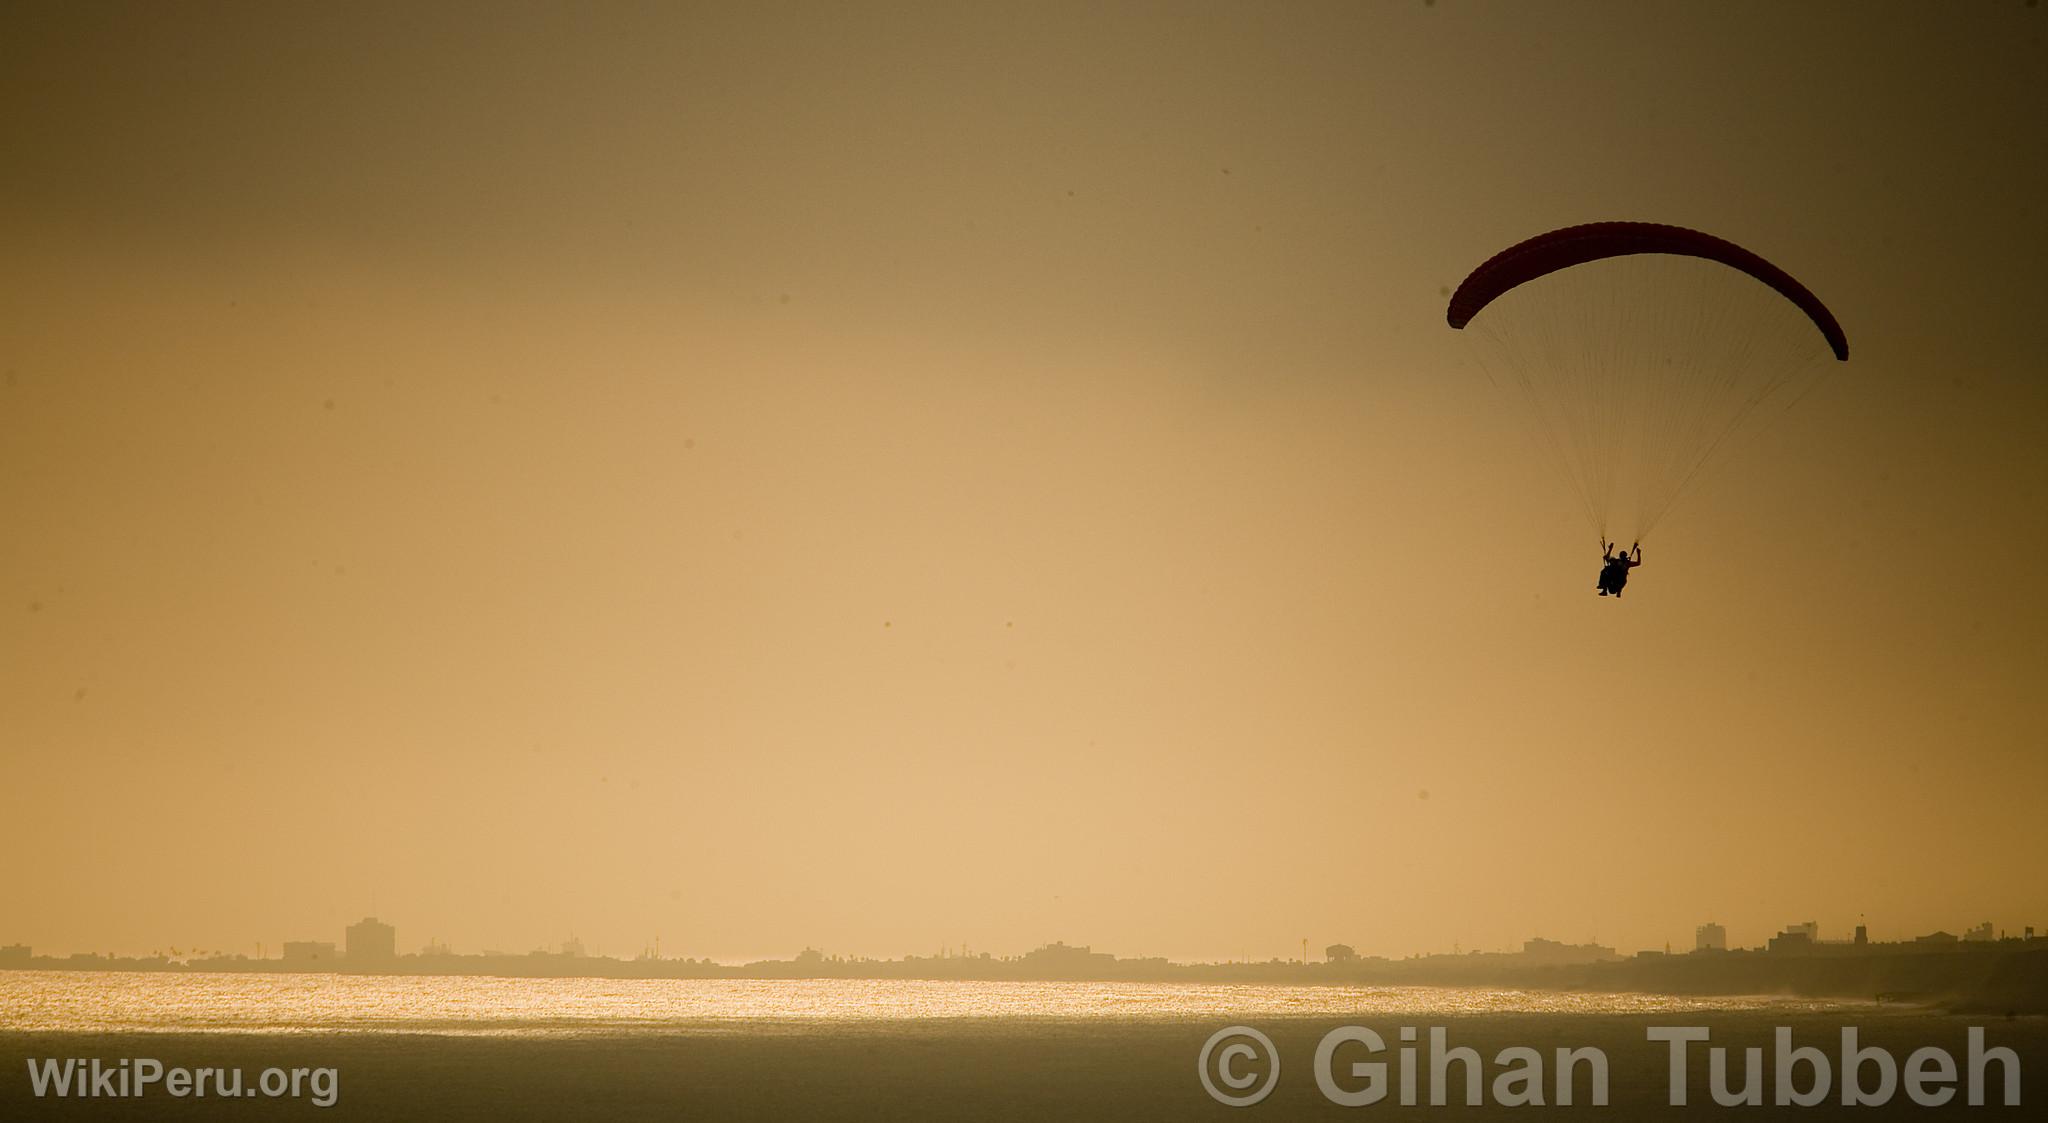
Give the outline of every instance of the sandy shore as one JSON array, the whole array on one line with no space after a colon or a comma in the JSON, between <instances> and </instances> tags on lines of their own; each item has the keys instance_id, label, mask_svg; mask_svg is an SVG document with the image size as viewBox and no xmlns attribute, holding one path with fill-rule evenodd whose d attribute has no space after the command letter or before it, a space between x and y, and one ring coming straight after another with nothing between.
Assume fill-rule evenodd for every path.
<instances>
[{"instance_id":1,"label":"sandy shore","mask_svg":"<svg viewBox=\"0 0 2048 1123\"><path fill-rule=\"evenodd\" d=\"M91 1037L0 1032L0 1119L409 1119L513 1121L589 1118L687 1120L1156 1120L1384 1116L1418 1119L1528 1118L1528 1108L1444 1106L1341 1108L1326 1102L1313 1077L1315 1044L1341 1020L1262 1021L1283 1059L1282 1078L1268 1100L1248 1110L1213 1103L1196 1077L1196 1058L1205 1040L1224 1023L1005 1020L687 1025L621 1035L573 1037L474 1037L396 1034L147 1034ZM1508 1046L1600 1048L1610 1058L1611 1106L1540 1109L1539 1116L1628 1119L1705 1118L1793 1110L1721 1108L1707 1098L1704 1056L1693 1066L1690 1108L1666 1104L1667 1047L1645 1039L1646 1028L1673 1018L1510 1015L1430 1020L1447 1029L1450 1045L1469 1045L1489 1060ZM29 1058L153 1058L168 1066L234 1066L253 1076L267 1067L337 1069L336 1104L321 1109L302 1099L175 1099L161 1092L126 1100L35 1099L30 1088ZM1887 1048L1902 1059L1915 1048L1934 1045L1964 1058L1967 1026L1984 1024L1989 1044L2014 1048L2028 1082L2048 1081L2048 1019L1976 1019L1889 1011L1853 1017L1863 1043ZM1842 1016L1702 1016L1717 1045L1763 1046L1768 1063L1773 1026L1791 1025L1797 1042L1838 1054ZM1797 1118L2018 1118L2030 1108L1926 1109L1899 1095L1886 1107L1848 1109L1829 1103L1796 1111ZM1400 1026L1366 1020L1393 1045ZM2048 1092L2024 1089L2035 1103Z\"/></svg>"}]
</instances>

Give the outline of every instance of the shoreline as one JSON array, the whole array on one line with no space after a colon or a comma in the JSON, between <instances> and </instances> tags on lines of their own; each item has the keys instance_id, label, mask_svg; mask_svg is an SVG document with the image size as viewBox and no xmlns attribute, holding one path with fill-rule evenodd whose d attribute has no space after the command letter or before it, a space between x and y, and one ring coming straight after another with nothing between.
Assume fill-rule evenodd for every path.
<instances>
[{"instance_id":1,"label":"shoreline","mask_svg":"<svg viewBox=\"0 0 2048 1123\"><path fill-rule=\"evenodd\" d=\"M1773 996L1933 1008L1987 1014L2048 1014L2048 939L1939 951L1902 951L1883 944L1853 953L1815 954L1745 951L1649 956L1576 964L1529 964L1507 955L1432 956L1406 960L1365 959L1347 963L1175 964L1162 960L1121 960L1105 955L1055 971L1022 958L772 961L730 966L703 961L544 956L407 956L368 966L232 958L187 964L152 960L42 958L0 965L0 970L221 974L331 974L348 976L725 980L839 980L1044 983L1055 982L1381 987L1421 986L1478 987L1577 993L1617 993L1694 997Z\"/></svg>"},{"instance_id":2,"label":"shoreline","mask_svg":"<svg viewBox=\"0 0 2048 1123\"><path fill-rule=\"evenodd\" d=\"M112 1118L231 1119L316 1118L522 1121L565 1118L742 1120L795 1119L1171 1120L1239 1117L1204 1094L1195 1071L1204 1042L1232 1019L1101 1020L980 1018L912 1020L865 1024L677 1025L649 1031L541 1037L394 1033L27 1033L0 1029L0 1116L63 1119ZM1313 1079L1318 1042L1347 1023L1374 1027L1395 1048L1398 1026L1443 1027L1449 1046L1473 1048L1492 1077L1497 1056L1509 1048L1601 1050L1610 1065L1610 1112L1619 1119L1674 1119L1726 1115L1707 1098L1705 1057L1690 1065L1691 1107L1668 1105L1668 1049L1646 1033L1674 1022L1708 1028L1714 1047L1769 1049L1775 1027L1788 1026L1796 1041L1835 1055L1844 1026L1857 1027L1861 1044L1901 1055L1931 1045L1962 1054L1969 1025L1965 1019L1915 1012L1753 1012L1688 1014L1507 1014L1382 1017L1363 1015L1246 1019L1267 1034L1285 1063L1271 1099L1257 1109L1260 1118L1326 1118L1336 1112ZM264 1100L59 1100L32 1095L23 1066L41 1057L153 1058L166 1065L332 1069L338 1076L338 1099L330 1108L290 1099ZM2012 1048L2029 1066L2048 1056L2048 1020L1986 1022L1990 1042ZM1525 1118L1528 1110L1495 1105L1433 1107L1383 1104L1373 1110L1408 1117ZM1870 1118L1871 1109L1841 1108L1832 1100L1801 1112L1802 1119ZM1911 1104L1893 1103L1900 1116L1925 1114Z\"/></svg>"}]
</instances>

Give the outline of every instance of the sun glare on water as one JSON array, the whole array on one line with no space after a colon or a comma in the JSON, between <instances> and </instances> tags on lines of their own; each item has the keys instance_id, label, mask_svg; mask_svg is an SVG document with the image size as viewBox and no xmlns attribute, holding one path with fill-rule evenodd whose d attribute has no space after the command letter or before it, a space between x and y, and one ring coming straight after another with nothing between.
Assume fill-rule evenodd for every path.
<instances>
[{"instance_id":1,"label":"sun glare on water","mask_svg":"<svg viewBox=\"0 0 2048 1123\"><path fill-rule=\"evenodd\" d=\"M133 973L9 972L0 975L0 1004L13 1030L52 1032L405 1032L500 1036L542 1036L730 1028L736 1023L901 1022L941 1019L1188 1020L1255 1017L1408 1018L1502 1014L1607 1015L1750 1011L1818 1012L1842 1008L1837 1003L1752 997L1685 998L1640 994L1553 992L1474 988L899 980L644 980L308 975L186 975Z\"/></svg>"}]
</instances>

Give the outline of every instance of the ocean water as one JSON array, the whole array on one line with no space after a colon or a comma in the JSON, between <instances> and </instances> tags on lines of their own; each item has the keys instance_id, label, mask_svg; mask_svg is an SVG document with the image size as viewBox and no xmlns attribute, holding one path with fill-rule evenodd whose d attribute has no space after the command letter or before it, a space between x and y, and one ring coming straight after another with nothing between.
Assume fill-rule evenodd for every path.
<instances>
[{"instance_id":1,"label":"ocean water","mask_svg":"<svg viewBox=\"0 0 2048 1123\"><path fill-rule=\"evenodd\" d=\"M633 980L0 972L0 1119L125 1119L608 1120L856 1120L1147 1121L1398 1117L1409 1120L1577 1119L1672 1120L1788 1115L1800 1119L2033 1119L2048 1088L2028 1087L2024 1106L1922 1106L1897 1095L1881 1107L1844 1107L1833 1093L1811 1108L1723 1107L1711 1101L1707 1057L1695 1053L1682 1105L1671 1103L1668 1047L1648 1036L1658 1026L1699 1026L1737 1062L1753 1047L1768 1061L1780 1030L1825 1054L1839 1073L1843 1030L1899 1061L1928 1046L1965 1058L1973 1029L1985 1043L2014 1050L2029 1085L2048 1078L2048 1018L1973 1019L1906 1007L1752 997L1710 998L1453 988L1354 988L1245 985L822 980ZM1608 1102L1536 1107L1448 1099L1352 1108L1333 1103L1317 1081L1319 1043L1346 1026L1367 1026L1386 1040L1385 1062L1404 1047L1424 1050L1415 1070L1427 1074L1432 1030L1483 1060L1490 1086L1505 1050L1596 1049L1609 1060ZM173 1097L159 1086L134 1097L38 1095L29 1073L54 1061L134 1068L142 1061L194 1070L326 1073L327 1106L303 1096ZM1202 1074L1271 1079L1271 1094L1252 1107L1226 1107L1204 1085ZM1259 1029L1273 1054L1223 1061L1210 1043L1239 1026ZM1353 1044L1339 1058L1348 1088L1358 1086L1348 1065L1374 1058Z\"/></svg>"},{"instance_id":2,"label":"ocean water","mask_svg":"<svg viewBox=\"0 0 2048 1123\"><path fill-rule=\"evenodd\" d=\"M883 1023L940 1019L1209 1020L1232 1018L1363 1018L1389 1020L1504 1014L1571 1015L1693 1015L1767 1012L1804 1015L1857 1010L1856 1003L1768 997L1700 997L1441 987L1354 987L1241 984L818 979L798 980L641 980L308 974L215 974L0 971L0 1027L31 1033L180 1033L399 1032L501 1036L557 1036L661 1031L665 1028L782 1023Z\"/></svg>"}]
</instances>

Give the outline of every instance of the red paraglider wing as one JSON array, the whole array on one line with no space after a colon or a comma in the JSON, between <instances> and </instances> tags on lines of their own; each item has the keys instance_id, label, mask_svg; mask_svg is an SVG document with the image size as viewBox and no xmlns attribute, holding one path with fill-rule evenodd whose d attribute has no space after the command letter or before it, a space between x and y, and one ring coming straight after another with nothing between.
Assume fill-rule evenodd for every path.
<instances>
[{"instance_id":1,"label":"red paraglider wing","mask_svg":"<svg viewBox=\"0 0 2048 1123\"><path fill-rule=\"evenodd\" d=\"M1563 228L1530 238L1495 255L1472 272L1451 297L1446 318L1451 327L1461 329L1495 298L1524 283L1572 266L1603 259L1641 254L1689 256L1718 262L1743 272L1776 291L1804 312L1821 332L1838 360L1848 359L1847 338L1833 315L1809 289L1771 262L1735 244L1698 231L1670 225L1634 222L1603 222Z\"/></svg>"}]
</instances>

